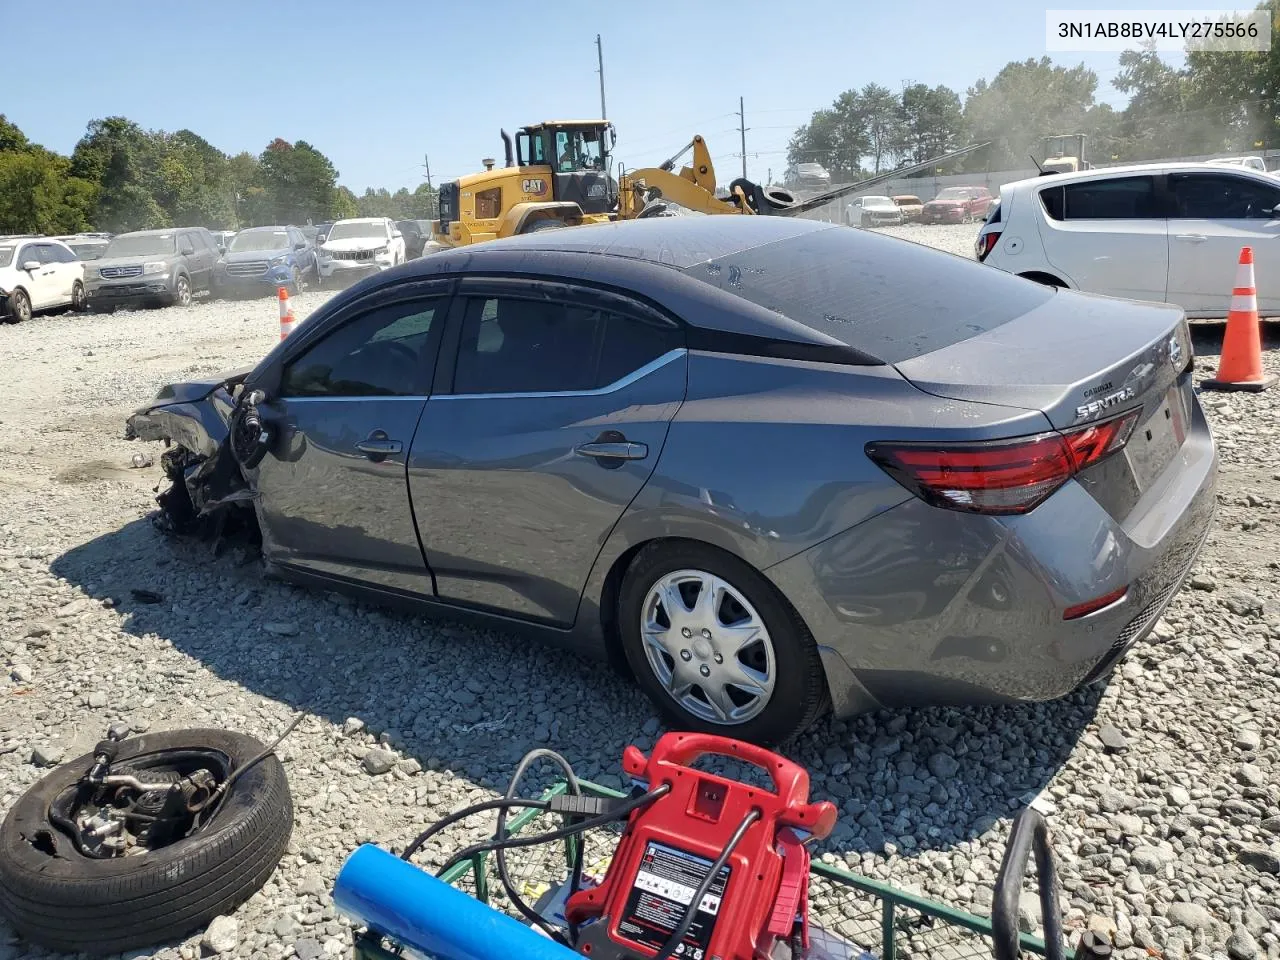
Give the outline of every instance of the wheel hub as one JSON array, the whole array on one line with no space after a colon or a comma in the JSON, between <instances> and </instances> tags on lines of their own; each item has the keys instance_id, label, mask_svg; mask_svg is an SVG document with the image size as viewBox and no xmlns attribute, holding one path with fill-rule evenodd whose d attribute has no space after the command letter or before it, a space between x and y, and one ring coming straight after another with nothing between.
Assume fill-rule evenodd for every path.
<instances>
[{"instance_id":1,"label":"wheel hub","mask_svg":"<svg viewBox=\"0 0 1280 960\"><path fill-rule=\"evenodd\" d=\"M641 629L646 658L657 679L681 708L704 721L728 726L745 723L763 711L771 700L776 678L774 647L762 618L741 591L719 577L701 570L680 570L666 575L651 587L643 604Z\"/></svg>"}]
</instances>

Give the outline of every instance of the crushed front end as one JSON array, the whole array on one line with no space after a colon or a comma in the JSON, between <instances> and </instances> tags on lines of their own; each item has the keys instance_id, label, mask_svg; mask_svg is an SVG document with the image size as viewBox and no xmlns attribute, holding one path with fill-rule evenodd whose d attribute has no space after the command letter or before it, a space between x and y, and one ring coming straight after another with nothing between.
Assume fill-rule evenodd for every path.
<instances>
[{"instance_id":1,"label":"crushed front end","mask_svg":"<svg viewBox=\"0 0 1280 960\"><path fill-rule=\"evenodd\" d=\"M156 496L166 524L174 533L199 535L218 540L235 530L246 530L256 540L257 526L252 503L254 496L229 441L242 404L243 385L248 369L220 378L167 385L160 390L154 400L131 415L126 422L125 439L163 441L166 447L160 462L171 485Z\"/></svg>"}]
</instances>

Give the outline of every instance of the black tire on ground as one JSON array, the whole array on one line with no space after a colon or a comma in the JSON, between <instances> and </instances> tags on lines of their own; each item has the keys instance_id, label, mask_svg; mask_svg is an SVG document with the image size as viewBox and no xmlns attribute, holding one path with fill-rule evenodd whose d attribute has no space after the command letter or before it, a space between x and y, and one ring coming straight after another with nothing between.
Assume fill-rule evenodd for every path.
<instances>
[{"instance_id":1,"label":"black tire on ground","mask_svg":"<svg viewBox=\"0 0 1280 960\"><path fill-rule=\"evenodd\" d=\"M16 323L25 322L31 319L32 315L31 301L26 292L20 288L16 288L9 294L5 319L9 322Z\"/></svg>"},{"instance_id":2,"label":"black tire on ground","mask_svg":"<svg viewBox=\"0 0 1280 960\"><path fill-rule=\"evenodd\" d=\"M298 294L304 291L302 275L297 266L291 267L291 282L294 294Z\"/></svg>"},{"instance_id":3,"label":"black tire on ground","mask_svg":"<svg viewBox=\"0 0 1280 960\"><path fill-rule=\"evenodd\" d=\"M829 693L820 656L810 631L786 599L765 577L739 558L711 546L688 540L658 541L639 550L624 576L619 595L618 623L627 663L638 684L676 729L703 731L766 745L784 743L816 722L830 708ZM767 706L756 716L740 724L721 724L705 721L681 707L654 674L644 652L641 629L644 601L651 587L664 575L682 569L702 570L726 581L743 594L764 621L773 644L776 669L775 688Z\"/></svg>"},{"instance_id":4,"label":"black tire on ground","mask_svg":"<svg viewBox=\"0 0 1280 960\"><path fill-rule=\"evenodd\" d=\"M195 835L149 853L102 860L84 857L48 819L49 803L78 779L93 761L87 754L61 766L31 787L10 810L0 831L0 912L24 938L57 950L98 954L120 952L179 939L240 905L267 881L286 849L293 825L293 807L283 766L274 754L261 760L232 785L212 821ZM158 751L189 749L217 752L236 768L264 749L254 737L228 731L196 729L148 734L121 742L117 765L126 764Z\"/></svg>"},{"instance_id":5,"label":"black tire on ground","mask_svg":"<svg viewBox=\"0 0 1280 960\"><path fill-rule=\"evenodd\" d=\"M71 309L74 312L84 312L87 308L87 300L83 285L79 280L73 284Z\"/></svg>"},{"instance_id":6,"label":"black tire on ground","mask_svg":"<svg viewBox=\"0 0 1280 960\"><path fill-rule=\"evenodd\" d=\"M521 233L526 234L540 231L565 227L566 225L563 221L556 219L548 219L544 218L535 221L522 229Z\"/></svg>"},{"instance_id":7,"label":"black tire on ground","mask_svg":"<svg viewBox=\"0 0 1280 960\"><path fill-rule=\"evenodd\" d=\"M190 305L192 301L192 290L189 278L183 274L179 274L174 283L174 290L170 299L170 304L185 307Z\"/></svg>"}]
</instances>

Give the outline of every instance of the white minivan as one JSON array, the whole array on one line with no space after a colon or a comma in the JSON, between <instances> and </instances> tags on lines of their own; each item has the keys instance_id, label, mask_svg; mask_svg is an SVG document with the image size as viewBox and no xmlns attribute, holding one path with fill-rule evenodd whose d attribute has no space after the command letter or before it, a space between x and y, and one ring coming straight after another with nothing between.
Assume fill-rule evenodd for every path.
<instances>
[{"instance_id":1,"label":"white minivan","mask_svg":"<svg viewBox=\"0 0 1280 960\"><path fill-rule=\"evenodd\" d=\"M1117 167L1038 177L1002 186L1000 198L979 232L975 253L981 262L1046 284L1130 299L1173 303L1182 307L1190 318L1224 317L1228 312L1241 247L1253 246L1260 311L1280 316L1280 180L1248 169L1203 163L1167 163Z\"/></svg>"},{"instance_id":2,"label":"white minivan","mask_svg":"<svg viewBox=\"0 0 1280 960\"><path fill-rule=\"evenodd\" d=\"M0 318L15 322L28 321L35 312L63 307L81 310L85 307L84 264L66 243L46 237L23 237L19 238L0 238Z\"/></svg>"}]
</instances>

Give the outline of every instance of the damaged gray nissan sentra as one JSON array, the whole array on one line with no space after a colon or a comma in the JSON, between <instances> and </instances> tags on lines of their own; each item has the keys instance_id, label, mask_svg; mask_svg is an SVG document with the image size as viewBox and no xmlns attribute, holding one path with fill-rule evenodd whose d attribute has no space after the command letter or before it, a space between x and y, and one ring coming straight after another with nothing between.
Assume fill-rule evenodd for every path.
<instances>
[{"instance_id":1,"label":"damaged gray nissan sentra","mask_svg":"<svg viewBox=\"0 0 1280 960\"><path fill-rule=\"evenodd\" d=\"M1217 455L1192 384L1192 342L1179 309L1058 291L904 241L813 222L763 217L681 217L548 231L435 255L368 279L328 302L250 371L226 379L170 386L129 420L129 436L169 442L162 464L174 484L159 499L174 529L215 535L243 525L279 576L372 599L526 628L624 667L677 725L767 742L787 739L829 708L842 715L883 704L1052 699L1101 678L1153 627L1194 561L1212 517Z\"/></svg>"}]
</instances>

